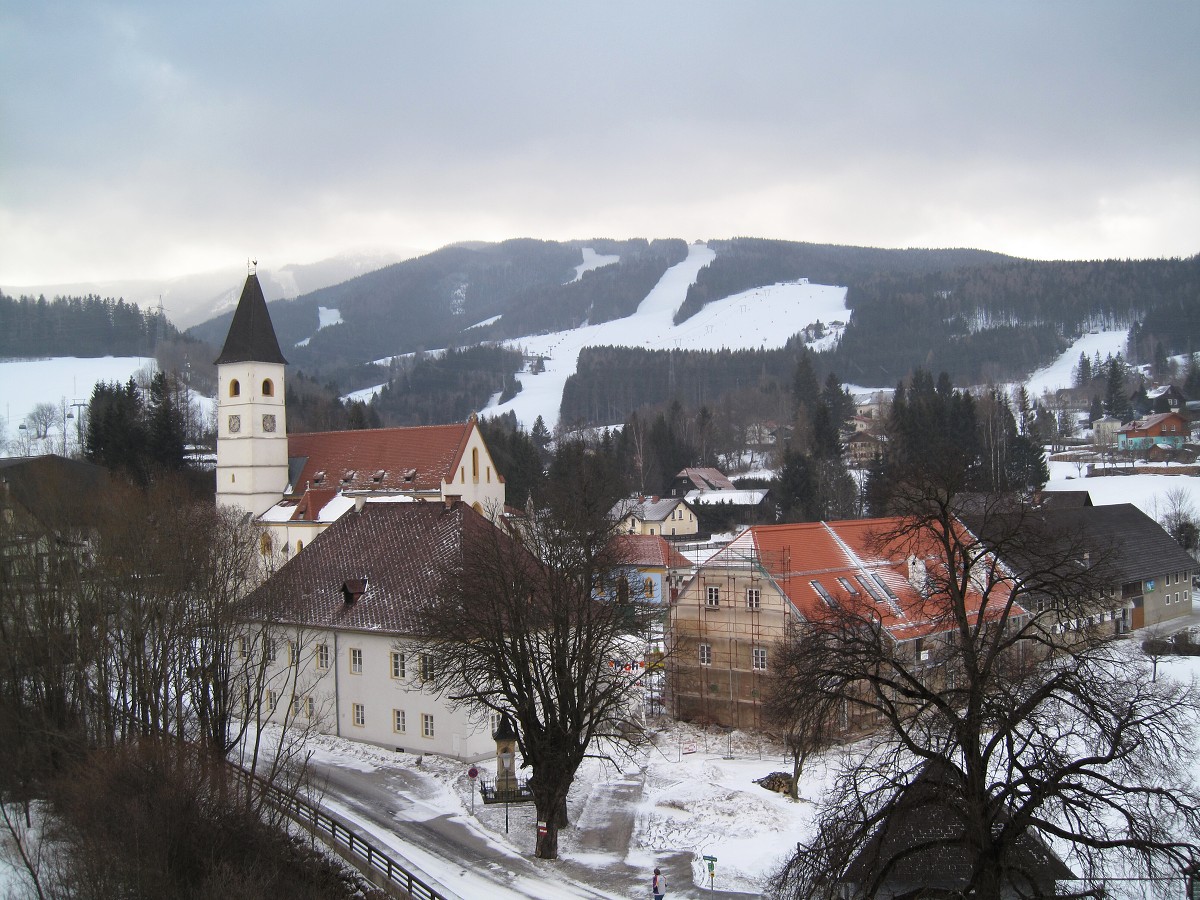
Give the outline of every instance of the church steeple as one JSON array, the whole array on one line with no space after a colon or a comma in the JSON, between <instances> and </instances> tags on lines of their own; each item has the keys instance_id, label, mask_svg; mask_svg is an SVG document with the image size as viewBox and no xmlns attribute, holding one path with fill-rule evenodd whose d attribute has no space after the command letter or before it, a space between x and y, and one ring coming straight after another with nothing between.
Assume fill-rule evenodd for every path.
<instances>
[{"instance_id":1,"label":"church steeple","mask_svg":"<svg viewBox=\"0 0 1200 900\"><path fill-rule=\"evenodd\" d=\"M215 361L217 365L228 363L253 361L267 363L288 364L281 352L267 308L266 301L256 274L251 272L247 278L221 353Z\"/></svg>"},{"instance_id":2,"label":"church steeple","mask_svg":"<svg viewBox=\"0 0 1200 900\"><path fill-rule=\"evenodd\" d=\"M280 499L287 485L288 463L284 377L286 361L281 353L257 276L252 272L247 278L223 348L216 361L218 371L217 502L221 505L238 506L255 515L263 514Z\"/></svg>"}]
</instances>

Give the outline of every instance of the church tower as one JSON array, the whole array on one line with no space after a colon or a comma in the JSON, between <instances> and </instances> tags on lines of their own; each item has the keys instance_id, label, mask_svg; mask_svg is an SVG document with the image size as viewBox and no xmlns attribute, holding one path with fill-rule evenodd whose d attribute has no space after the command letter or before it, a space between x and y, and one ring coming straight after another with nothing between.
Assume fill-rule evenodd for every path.
<instances>
[{"instance_id":1,"label":"church tower","mask_svg":"<svg viewBox=\"0 0 1200 900\"><path fill-rule=\"evenodd\" d=\"M286 361L280 350L257 274L250 274L247 278L223 348L215 363L218 369L216 501L220 505L238 506L257 517L279 501L287 485L288 467L288 441L286 428L284 377Z\"/></svg>"}]
</instances>

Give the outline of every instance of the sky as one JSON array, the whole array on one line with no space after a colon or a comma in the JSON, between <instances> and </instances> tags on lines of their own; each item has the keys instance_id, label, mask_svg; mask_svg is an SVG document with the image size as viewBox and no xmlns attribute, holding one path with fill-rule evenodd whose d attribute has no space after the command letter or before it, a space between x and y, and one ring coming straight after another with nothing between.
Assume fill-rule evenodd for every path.
<instances>
[{"instance_id":1,"label":"sky","mask_svg":"<svg viewBox=\"0 0 1200 900\"><path fill-rule=\"evenodd\" d=\"M797 3L793 0L577 3L368 0L342 5L290 0L180 4L65 0L0 6L0 287L185 274L255 259L273 268L363 249L430 250L460 240L750 236L881 246L971 246L1038 258L1189 256L1200 250L1200 4L1187 0L1143 4L1099 1Z\"/></svg>"}]
</instances>

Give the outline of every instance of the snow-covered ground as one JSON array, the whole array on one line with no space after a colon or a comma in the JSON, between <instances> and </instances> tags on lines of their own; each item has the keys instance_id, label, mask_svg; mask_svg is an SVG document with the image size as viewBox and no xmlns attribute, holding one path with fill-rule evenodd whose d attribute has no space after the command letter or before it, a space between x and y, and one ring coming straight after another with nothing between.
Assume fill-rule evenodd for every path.
<instances>
[{"instance_id":1,"label":"snow-covered ground","mask_svg":"<svg viewBox=\"0 0 1200 900\"><path fill-rule=\"evenodd\" d=\"M512 400L480 410L490 416L513 411L519 423L530 429L539 414L550 429L557 423L562 394L567 378L575 372L580 351L585 347L610 345L664 349L708 350L782 347L792 335L817 322L846 321L845 288L798 283L786 283L760 287L709 304L693 317L675 327L671 320L701 268L716 258L714 251L702 243L693 243L685 260L668 269L632 316L568 331L519 338L509 342L530 354L543 354L547 359L544 373L519 375L523 389Z\"/></svg>"},{"instance_id":2,"label":"snow-covered ground","mask_svg":"<svg viewBox=\"0 0 1200 900\"><path fill-rule=\"evenodd\" d=\"M37 404L45 402L58 406L61 401L71 404L77 402L87 403L97 382L125 383L142 368L154 368L154 359L139 357L114 357L92 358L61 357L44 359L0 361L0 453L4 441L13 439L20 424Z\"/></svg>"},{"instance_id":3,"label":"snow-covered ground","mask_svg":"<svg viewBox=\"0 0 1200 900\"><path fill-rule=\"evenodd\" d=\"M1040 398L1044 392L1072 387L1074 383L1074 370L1077 365L1081 353L1086 353L1090 359L1098 352L1102 360L1110 354L1115 355L1124 351L1128 335L1127 329L1113 331L1101 331L1084 335L1078 339L1056 360L1049 365L1032 373L1026 381L1026 390L1032 399Z\"/></svg>"},{"instance_id":4,"label":"snow-covered ground","mask_svg":"<svg viewBox=\"0 0 1200 900\"><path fill-rule=\"evenodd\" d=\"M1200 476L1143 474L1123 476L1082 477L1080 469L1075 463L1050 461L1049 466L1051 479L1046 486L1046 491L1068 491L1087 490L1096 505L1131 503L1159 522L1168 506L1167 493L1171 491L1185 491L1195 513L1200 514Z\"/></svg>"},{"instance_id":5,"label":"snow-covered ground","mask_svg":"<svg viewBox=\"0 0 1200 900\"><path fill-rule=\"evenodd\" d=\"M575 267L575 273L572 283L581 280L584 273L613 264L618 263L620 259L620 255L612 255L598 254L593 248L585 247L582 251L582 263Z\"/></svg>"},{"instance_id":6,"label":"snow-covered ground","mask_svg":"<svg viewBox=\"0 0 1200 900\"><path fill-rule=\"evenodd\" d=\"M318 306L318 331L344 322L339 309L335 308L327 308ZM311 342L311 336L300 341L295 344L296 347L305 347Z\"/></svg>"}]
</instances>

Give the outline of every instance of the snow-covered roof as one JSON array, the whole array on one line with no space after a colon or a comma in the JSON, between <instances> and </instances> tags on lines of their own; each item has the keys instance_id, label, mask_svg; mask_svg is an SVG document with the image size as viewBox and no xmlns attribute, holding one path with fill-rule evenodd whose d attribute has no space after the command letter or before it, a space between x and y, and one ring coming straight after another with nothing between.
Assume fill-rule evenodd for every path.
<instances>
[{"instance_id":1,"label":"snow-covered roof","mask_svg":"<svg viewBox=\"0 0 1200 900\"><path fill-rule=\"evenodd\" d=\"M762 502L768 493L767 489L732 489L730 490L691 490L685 496L687 502L698 505L756 505Z\"/></svg>"}]
</instances>

